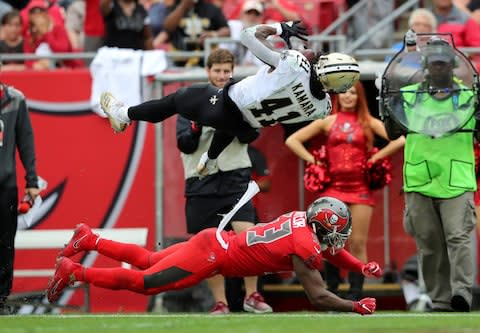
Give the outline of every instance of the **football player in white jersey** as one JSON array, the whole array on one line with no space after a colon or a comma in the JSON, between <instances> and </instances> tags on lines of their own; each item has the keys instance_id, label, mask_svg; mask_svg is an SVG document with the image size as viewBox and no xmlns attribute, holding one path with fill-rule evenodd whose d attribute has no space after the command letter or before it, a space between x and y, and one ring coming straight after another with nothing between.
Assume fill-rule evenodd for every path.
<instances>
[{"instance_id":1,"label":"football player in white jersey","mask_svg":"<svg viewBox=\"0 0 480 333\"><path fill-rule=\"evenodd\" d=\"M100 104L107 116L113 129L117 132L123 132L133 119L157 123L177 113L202 125L214 127L216 132L208 151L203 154L198 167L200 175L207 175L216 165L216 158L236 135L241 142L251 142L258 134L258 128L282 123L287 124L296 123L323 118L331 112L330 98L327 92L342 92L350 88L359 78L359 66L352 57L339 53L316 55L311 49L295 50L276 50L267 37L278 34L291 48L290 37L296 37L306 42L308 34L300 21L283 23L263 24L245 29L241 34L241 42L256 56L266 64L255 74L238 81L233 80L221 90L207 83L194 84L189 87L184 87L171 94L160 99L148 101L132 107L127 106L107 92L101 93Z\"/></svg>"}]
</instances>

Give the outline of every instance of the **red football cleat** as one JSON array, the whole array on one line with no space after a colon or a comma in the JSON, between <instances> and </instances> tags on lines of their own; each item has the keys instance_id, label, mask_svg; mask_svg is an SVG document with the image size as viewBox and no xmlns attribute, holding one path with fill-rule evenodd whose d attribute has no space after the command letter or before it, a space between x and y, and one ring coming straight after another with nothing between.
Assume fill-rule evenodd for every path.
<instances>
[{"instance_id":1,"label":"red football cleat","mask_svg":"<svg viewBox=\"0 0 480 333\"><path fill-rule=\"evenodd\" d=\"M57 260L56 268L54 276L50 280L47 289L47 297L49 302L52 303L56 302L64 289L75 282L75 277L73 273L80 265L74 262L68 258L62 257Z\"/></svg>"},{"instance_id":2,"label":"red football cleat","mask_svg":"<svg viewBox=\"0 0 480 333\"><path fill-rule=\"evenodd\" d=\"M71 239L59 253L57 257L70 257L82 251L88 251L94 249L99 235L94 234L89 226L82 223L78 224Z\"/></svg>"}]
</instances>

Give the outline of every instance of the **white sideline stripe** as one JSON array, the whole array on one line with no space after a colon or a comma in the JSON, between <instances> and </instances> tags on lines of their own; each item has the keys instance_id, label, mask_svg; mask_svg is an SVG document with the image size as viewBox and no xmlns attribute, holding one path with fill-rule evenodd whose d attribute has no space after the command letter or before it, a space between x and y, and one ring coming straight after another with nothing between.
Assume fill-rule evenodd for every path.
<instances>
[{"instance_id":1,"label":"white sideline stripe","mask_svg":"<svg viewBox=\"0 0 480 333\"><path fill-rule=\"evenodd\" d=\"M54 275L55 270L51 269L16 269L14 272L14 276L17 277L49 277Z\"/></svg>"},{"instance_id":2,"label":"white sideline stripe","mask_svg":"<svg viewBox=\"0 0 480 333\"><path fill-rule=\"evenodd\" d=\"M69 241L73 234L73 230L69 229L56 229L52 230L18 230L16 235L15 244L15 249L48 249L63 248L65 244ZM147 228L117 228L113 229L92 229L94 233L100 234L100 237L121 242L136 244L142 246L146 245L147 232L148 232Z\"/></svg>"}]
</instances>

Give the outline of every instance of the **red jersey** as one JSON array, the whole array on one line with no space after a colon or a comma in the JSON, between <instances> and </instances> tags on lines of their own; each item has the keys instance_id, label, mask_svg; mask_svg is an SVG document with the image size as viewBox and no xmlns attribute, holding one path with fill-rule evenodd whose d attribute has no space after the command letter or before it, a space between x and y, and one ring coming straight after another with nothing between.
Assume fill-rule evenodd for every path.
<instances>
[{"instance_id":1,"label":"red jersey","mask_svg":"<svg viewBox=\"0 0 480 333\"><path fill-rule=\"evenodd\" d=\"M225 276L253 276L282 271L291 271L293 268L291 256L295 255L302 259L308 267L319 270L322 266L321 246L312 228L307 222L305 211L294 211L283 215L271 222L259 224L237 235L233 232L223 232L222 235L228 244L227 255L221 269L221 274Z\"/></svg>"}]
</instances>

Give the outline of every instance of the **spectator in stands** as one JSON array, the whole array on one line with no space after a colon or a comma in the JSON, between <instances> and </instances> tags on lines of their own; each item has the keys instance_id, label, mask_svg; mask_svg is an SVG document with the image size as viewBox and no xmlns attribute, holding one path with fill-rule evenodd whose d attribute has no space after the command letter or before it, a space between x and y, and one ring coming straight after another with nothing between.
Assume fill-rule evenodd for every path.
<instances>
[{"instance_id":1,"label":"spectator in stands","mask_svg":"<svg viewBox=\"0 0 480 333\"><path fill-rule=\"evenodd\" d=\"M373 27L392 12L394 8L394 0L372 0L366 2L365 6L359 8L353 16L352 21L348 28L348 36L350 40L355 40L366 34L369 29ZM375 48L384 48L392 46L394 28L392 23L386 25L377 31L360 46L360 48L368 49ZM348 1L350 8L360 0L355 0L353 1Z\"/></svg>"},{"instance_id":2,"label":"spectator in stands","mask_svg":"<svg viewBox=\"0 0 480 333\"><path fill-rule=\"evenodd\" d=\"M164 29L168 32L174 48L178 50L189 51L198 50L202 50L204 46L204 42L206 38L224 37L230 37L230 32L227 21L220 8L204 0L176 0L176 5L168 7L168 13L164 23ZM191 66L202 65L202 59L198 58L191 58L187 61L176 61L175 64L179 66Z\"/></svg>"},{"instance_id":3,"label":"spectator in stands","mask_svg":"<svg viewBox=\"0 0 480 333\"><path fill-rule=\"evenodd\" d=\"M370 115L363 85L359 81L346 92L339 94L333 109L335 113L323 119L318 120L290 135L284 143L299 157L308 163L320 163L311 152L306 149L305 143L319 134L327 137L326 146L328 161L327 168L332 182L319 195L334 197L347 203L352 213L352 234L348 243L349 249L353 255L363 260L367 260L367 244L369 228L373 213L375 201L367 183L366 170L367 160L374 162L395 152L403 146L404 142L403 137L391 142L369 158L369 152L373 147L374 134L388 140L383 122ZM350 284L349 299L357 300L361 298L364 281L364 276L355 272L349 272L348 279ZM336 293L341 279L338 268L327 261L324 265L328 290Z\"/></svg>"},{"instance_id":4,"label":"spectator in stands","mask_svg":"<svg viewBox=\"0 0 480 333\"><path fill-rule=\"evenodd\" d=\"M432 0L432 10L437 19L438 24L437 31L440 33L451 33L454 39L455 47L480 47L480 24L478 23L466 13L462 11L456 6L453 4L453 0ZM477 60L476 56L473 60Z\"/></svg>"},{"instance_id":5,"label":"spectator in stands","mask_svg":"<svg viewBox=\"0 0 480 333\"><path fill-rule=\"evenodd\" d=\"M215 129L191 121L179 115L177 121L177 145L181 153L186 181L185 185L187 232L191 234L196 234L202 230L218 226L223 215L227 213L238 201L247 188L250 178L252 165L247 152L248 142L241 142L236 139L225 148L218 160L218 168L211 174L204 177L199 177L196 167L203 153L211 143ZM225 49L216 49L207 58L206 69L209 82L216 87L223 88L232 77L235 60L233 54ZM273 311L257 291L257 277L249 277L244 279L246 297L243 303L243 310L250 312L263 313ZM228 313L230 310L227 304L223 277L219 274L207 280L217 305L210 312L216 314ZM231 225L234 231L239 233L253 226L255 221L255 211L251 201L240 209L232 218ZM241 289L236 291L237 295L242 294Z\"/></svg>"},{"instance_id":6,"label":"spectator in stands","mask_svg":"<svg viewBox=\"0 0 480 333\"><path fill-rule=\"evenodd\" d=\"M263 6L261 2L256 0L245 1L241 9L241 14L239 20L229 20L228 24L230 28L231 38L235 40L240 40L240 35L243 29L263 23ZM233 52L238 64L243 65L255 65L259 66L263 64L259 59L252 54L245 46L240 43L226 43L221 45Z\"/></svg>"},{"instance_id":7,"label":"spectator in stands","mask_svg":"<svg viewBox=\"0 0 480 333\"><path fill-rule=\"evenodd\" d=\"M375 311L376 303L375 298L366 298L359 301L352 301L339 298L325 289L323 280L318 270L323 257L342 267L370 276L380 277L383 271L376 262L364 263L343 249L351 228L350 212L345 204L333 198L323 197L314 202L306 212L295 211L282 215L272 222L255 226L239 234L211 228L202 231L185 242L176 244L157 252L151 252L137 245L121 243L99 237L85 224L78 225L73 237L59 255L55 273L48 285L47 294L49 302L55 302L67 286L77 281L89 283L102 288L117 290L125 289L143 294L152 295L169 290L190 287L213 275L245 277L286 270L294 270L311 303L319 309L325 310L371 314ZM91 268L72 261L69 257L77 253L94 250L113 259L132 264L140 269L110 268ZM333 228L331 221L337 222Z\"/></svg>"},{"instance_id":8,"label":"spectator in stands","mask_svg":"<svg viewBox=\"0 0 480 333\"><path fill-rule=\"evenodd\" d=\"M15 247L14 243L17 227L18 188L16 170L16 152L17 149L26 174L25 176L26 184L25 194L34 200L39 193L37 178L33 131L24 95L19 91L7 85L0 84L0 190L0 315L10 314L11 310L6 301L11 291L12 285Z\"/></svg>"},{"instance_id":9,"label":"spectator in stands","mask_svg":"<svg viewBox=\"0 0 480 333\"><path fill-rule=\"evenodd\" d=\"M413 30L416 34L423 33L432 33L436 32L437 28L437 22L436 18L430 10L425 8L418 8L413 10L409 17L408 24L409 29ZM403 46L404 42L402 41L397 43L392 46L393 50L397 51L397 52L401 50ZM392 58L390 56L387 60L387 61Z\"/></svg>"},{"instance_id":10,"label":"spectator in stands","mask_svg":"<svg viewBox=\"0 0 480 333\"><path fill-rule=\"evenodd\" d=\"M154 38L153 39L153 47L156 49L162 48L165 49L169 48L168 42L169 40L169 36L167 32L163 29L163 24L167 14L167 8L175 4L175 0L141 0L142 5L144 6L148 13L150 24Z\"/></svg>"},{"instance_id":11,"label":"spectator in stands","mask_svg":"<svg viewBox=\"0 0 480 333\"><path fill-rule=\"evenodd\" d=\"M66 9L65 26L66 26L73 49L77 51L94 52L104 45L104 25L103 18L100 11L100 0L72 0ZM91 59L85 60L89 64Z\"/></svg>"},{"instance_id":12,"label":"spectator in stands","mask_svg":"<svg viewBox=\"0 0 480 333\"><path fill-rule=\"evenodd\" d=\"M470 15L472 15L476 10L480 8L480 1L478 0L453 0L453 3L456 7Z\"/></svg>"},{"instance_id":13,"label":"spectator in stands","mask_svg":"<svg viewBox=\"0 0 480 333\"><path fill-rule=\"evenodd\" d=\"M9 4L6 3L2 1L0 1L0 19L7 13L13 10L13 7ZM0 37L2 37L1 35L0 33Z\"/></svg>"},{"instance_id":14,"label":"spectator in stands","mask_svg":"<svg viewBox=\"0 0 480 333\"><path fill-rule=\"evenodd\" d=\"M272 23L286 21L294 21L301 20L301 12L300 8L296 5L294 1L288 0L262 0L264 7L264 23Z\"/></svg>"},{"instance_id":15,"label":"spectator in stands","mask_svg":"<svg viewBox=\"0 0 480 333\"><path fill-rule=\"evenodd\" d=\"M468 5L467 7L470 12L471 17L478 23L480 24L480 0L471 0Z\"/></svg>"},{"instance_id":16,"label":"spectator in stands","mask_svg":"<svg viewBox=\"0 0 480 333\"><path fill-rule=\"evenodd\" d=\"M294 21L301 20L301 9L296 5L294 1L288 0L257 0L262 4L264 11L263 19L263 23L272 23L286 21ZM242 13L242 9L246 2L251 0L242 0L232 12L230 19L238 19Z\"/></svg>"},{"instance_id":17,"label":"spectator in stands","mask_svg":"<svg viewBox=\"0 0 480 333\"><path fill-rule=\"evenodd\" d=\"M85 14L86 8L85 0L73 0L66 9L65 22L65 26L67 30L72 48L78 52L81 52L84 48L84 28Z\"/></svg>"},{"instance_id":18,"label":"spectator in stands","mask_svg":"<svg viewBox=\"0 0 480 333\"><path fill-rule=\"evenodd\" d=\"M473 20L478 24L479 28L476 29L480 29L480 0L474 0L460 1L456 0L458 1L454 1L454 4L467 13L470 17ZM477 71L480 71L480 54L476 53L471 56L472 60L476 63ZM459 6L462 2L463 6ZM475 45L475 47L479 47L479 45Z\"/></svg>"},{"instance_id":19,"label":"spectator in stands","mask_svg":"<svg viewBox=\"0 0 480 333\"><path fill-rule=\"evenodd\" d=\"M29 18L30 14L30 10L34 8L45 8L47 11L51 20L53 21L54 25L65 26L64 8L57 4L56 0L31 0L26 7L24 7L21 11L23 30L22 32L25 37L29 33L30 29L30 20Z\"/></svg>"},{"instance_id":20,"label":"spectator in stands","mask_svg":"<svg viewBox=\"0 0 480 333\"><path fill-rule=\"evenodd\" d=\"M49 56L57 52L72 52L72 47L66 30L64 26L59 24L50 16L47 3L43 1L38 1L34 0L35 4L30 4L28 13L29 29L25 37L24 48L24 53L33 53L40 55ZM47 58L38 60L29 60L25 62L26 67L41 70L55 68L59 66L75 67L80 66L80 62L75 60L62 60L56 61L52 59Z\"/></svg>"},{"instance_id":21,"label":"spectator in stands","mask_svg":"<svg viewBox=\"0 0 480 333\"><path fill-rule=\"evenodd\" d=\"M100 0L100 6L101 12L104 18L105 30L105 46L111 47L128 48L136 50L149 50L153 48L152 43L153 38L147 12L144 7L135 0Z\"/></svg>"},{"instance_id":22,"label":"spectator in stands","mask_svg":"<svg viewBox=\"0 0 480 333\"><path fill-rule=\"evenodd\" d=\"M100 7L100 0L85 0L85 10L84 33L84 52L93 52L97 51L100 47L104 45L104 41L105 29L104 21L101 13L99 9Z\"/></svg>"},{"instance_id":23,"label":"spectator in stands","mask_svg":"<svg viewBox=\"0 0 480 333\"><path fill-rule=\"evenodd\" d=\"M0 2L4 3L8 5L9 5L15 9L19 10L19 11L26 7L31 0L1 0Z\"/></svg>"},{"instance_id":24,"label":"spectator in stands","mask_svg":"<svg viewBox=\"0 0 480 333\"><path fill-rule=\"evenodd\" d=\"M23 53L24 44L22 33L21 35L22 25L20 14L18 10L12 10L4 15L1 20L2 39L0 41L0 54L7 54L11 53L18 54ZM10 61L6 60L3 60L2 70L25 70L24 60L14 60Z\"/></svg>"}]
</instances>

